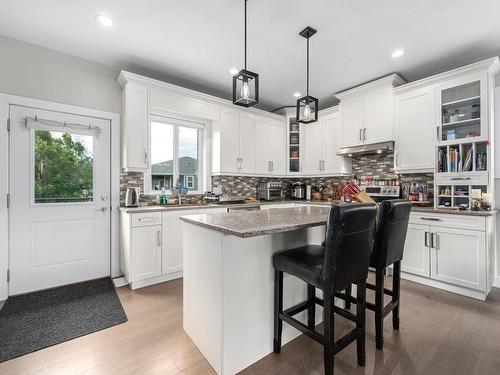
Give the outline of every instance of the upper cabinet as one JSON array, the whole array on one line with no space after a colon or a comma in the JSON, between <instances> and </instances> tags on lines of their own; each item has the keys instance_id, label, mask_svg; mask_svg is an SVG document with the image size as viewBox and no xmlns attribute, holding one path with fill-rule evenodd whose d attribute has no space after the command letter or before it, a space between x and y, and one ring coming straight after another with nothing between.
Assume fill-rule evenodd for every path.
<instances>
[{"instance_id":1,"label":"upper cabinet","mask_svg":"<svg viewBox=\"0 0 500 375\"><path fill-rule=\"evenodd\" d=\"M285 150L284 146L285 128L284 118L276 115L262 115L239 109L227 107L222 107L220 115L220 120L212 125L212 172L218 174L241 175L254 176L281 175L285 175Z\"/></svg>"},{"instance_id":2,"label":"upper cabinet","mask_svg":"<svg viewBox=\"0 0 500 375\"><path fill-rule=\"evenodd\" d=\"M350 158L338 156L337 151L340 146L340 135L341 133L339 116L337 108L320 111L318 122L304 125L304 148L303 167L302 174L307 175L350 175L352 163Z\"/></svg>"},{"instance_id":3,"label":"upper cabinet","mask_svg":"<svg viewBox=\"0 0 500 375\"><path fill-rule=\"evenodd\" d=\"M340 112L341 134L342 143L340 147L349 147L394 140L394 101L393 88L402 84L405 82L402 78L395 74L386 77L335 95L341 101L339 106Z\"/></svg>"},{"instance_id":4,"label":"upper cabinet","mask_svg":"<svg viewBox=\"0 0 500 375\"><path fill-rule=\"evenodd\" d=\"M148 102L148 88L132 82L124 83L122 90L122 103L123 110L121 132L122 141L121 158L122 169L127 172L144 172L148 167L148 121L149 117Z\"/></svg>"},{"instance_id":5,"label":"upper cabinet","mask_svg":"<svg viewBox=\"0 0 500 375\"><path fill-rule=\"evenodd\" d=\"M423 170L432 170L434 167L434 158L436 139L435 115L436 111L435 86L430 86L414 89L405 89L404 86L400 89L396 89L395 100L395 154L394 156L396 172L409 172Z\"/></svg>"}]
</instances>

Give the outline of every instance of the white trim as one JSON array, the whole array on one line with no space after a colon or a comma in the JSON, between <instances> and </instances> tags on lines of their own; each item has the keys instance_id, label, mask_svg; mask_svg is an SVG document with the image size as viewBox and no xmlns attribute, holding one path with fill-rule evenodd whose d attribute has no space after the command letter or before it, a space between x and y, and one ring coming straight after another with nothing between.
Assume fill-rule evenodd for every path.
<instances>
[{"instance_id":1,"label":"white trim","mask_svg":"<svg viewBox=\"0 0 500 375\"><path fill-rule=\"evenodd\" d=\"M364 91L368 89L373 89L377 88L382 87L382 88L390 86L395 87L405 84L407 82L403 78L395 73L366 83L365 82L350 89L334 94L334 96L340 100L344 97L350 95L354 94L360 91Z\"/></svg>"},{"instance_id":2,"label":"white trim","mask_svg":"<svg viewBox=\"0 0 500 375\"><path fill-rule=\"evenodd\" d=\"M495 278L492 286L496 288L500 288L500 276L499 276L495 277Z\"/></svg>"},{"instance_id":3,"label":"white trim","mask_svg":"<svg viewBox=\"0 0 500 375\"><path fill-rule=\"evenodd\" d=\"M120 276L122 277L117 277L112 279L113 283L116 289L117 288L122 287L127 285L129 284L127 280L124 276Z\"/></svg>"},{"instance_id":4,"label":"white trim","mask_svg":"<svg viewBox=\"0 0 500 375\"><path fill-rule=\"evenodd\" d=\"M165 91L186 98L194 100L198 100L206 104L220 104L228 106L233 106L232 101L206 94L193 90L185 88L168 83L143 76L122 70L117 80L122 88L129 82L133 82L149 88L160 89L158 90ZM266 111L254 108L247 108L247 110L256 114L264 115L273 117L282 121L283 116Z\"/></svg>"},{"instance_id":5,"label":"white trim","mask_svg":"<svg viewBox=\"0 0 500 375\"><path fill-rule=\"evenodd\" d=\"M205 140L207 139L207 131L209 131L209 122L205 120L177 114L174 114L164 111L160 114L157 112L154 113L150 111L150 116L148 124L148 153L152 156L151 143L151 122L158 122L174 126L174 154L173 159L178 158L178 150L179 126L192 128L197 130L198 146L197 144L198 154L198 189L194 190L188 191L188 195L193 194L200 194L209 186L210 172L206 170L207 166L204 161L206 155L211 153L211 150L206 150L209 145ZM160 192L152 190L151 177L151 159L150 157L148 168L144 171L143 186L144 195L158 195ZM177 170L179 166L174 161L173 166L174 185L177 182L175 176L178 176L179 171ZM165 190L166 195L171 195L170 189Z\"/></svg>"},{"instance_id":6,"label":"white trim","mask_svg":"<svg viewBox=\"0 0 500 375\"><path fill-rule=\"evenodd\" d=\"M119 178L120 168L120 114L83 107L0 93L0 192L0 301L8 298L8 285L5 277L9 262L8 235L8 211L4 200L8 191L8 162L9 158L8 139L8 134L6 126L10 105L24 106L52 111L63 112L84 116L93 117L109 120L111 125L111 195L110 199L111 213L111 239L110 250L111 266L110 273L112 277L121 275L119 263L119 208L120 182Z\"/></svg>"},{"instance_id":7,"label":"white trim","mask_svg":"<svg viewBox=\"0 0 500 375\"><path fill-rule=\"evenodd\" d=\"M432 85L467 74L480 73L487 70L494 76L500 71L500 61L498 57L495 57L487 59L475 63L441 73L412 82L404 84L393 89L395 93L400 93L402 92Z\"/></svg>"},{"instance_id":8,"label":"white trim","mask_svg":"<svg viewBox=\"0 0 500 375\"><path fill-rule=\"evenodd\" d=\"M183 273L182 270L180 271L168 273L167 274L155 277L142 280L135 281L130 283L127 282L131 289L133 290L149 286L156 284L165 282L181 278L183 277Z\"/></svg>"}]
</instances>

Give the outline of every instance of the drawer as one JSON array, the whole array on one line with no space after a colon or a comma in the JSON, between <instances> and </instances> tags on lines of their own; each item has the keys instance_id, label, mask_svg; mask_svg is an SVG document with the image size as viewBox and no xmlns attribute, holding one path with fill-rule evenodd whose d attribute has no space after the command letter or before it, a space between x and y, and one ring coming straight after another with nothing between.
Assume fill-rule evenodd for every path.
<instances>
[{"instance_id":1,"label":"drawer","mask_svg":"<svg viewBox=\"0 0 500 375\"><path fill-rule=\"evenodd\" d=\"M161 212L152 212L150 213L135 213L131 214L131 226L133 227L137 227L157 225L161 224Z\"/></svg>"},{"instance_id":2,"label":"drawer","mask_svg":"<svg viewBox=\"0 0 500 375\"><path fill-rule=\"evenodd\" d=\"M451 173L436 173L436 177L435 184L438 185L488 185L488 171L480 171L478 172L473 172Z\"/></svg>"},{"instance_id":3,"label":"drawer","mask_svg":"<svg viewBox=\"0 0 500 375\"><path fill-rule=\"evenodd\" d=\"M442 214L419 212L411 212L409 223L414 224L420 224L432 226L440 226L460 229L464 229L484 231L486 230L486 218L481 216L471 216L455 214Z\"/></svg>"}]
</instances>

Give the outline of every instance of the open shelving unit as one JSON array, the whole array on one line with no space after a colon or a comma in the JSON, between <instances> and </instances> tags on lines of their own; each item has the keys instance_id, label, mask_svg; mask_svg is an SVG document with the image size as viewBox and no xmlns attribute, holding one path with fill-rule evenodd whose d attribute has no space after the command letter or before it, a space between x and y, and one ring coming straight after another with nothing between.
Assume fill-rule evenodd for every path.
<instances>
[{"instance_id":1,"label":"open shelving unit","mask_svg":"<svg viewBox=\"0 0 500 375\"><path fill-rule=\"evenodd\" d=\"M300 158L301 150L301 140L300 123L296 122L296 118L289 118L288 125L288 163L289 173L296 173L300 172L301 162Z\"/></svg>"}]
</instances>

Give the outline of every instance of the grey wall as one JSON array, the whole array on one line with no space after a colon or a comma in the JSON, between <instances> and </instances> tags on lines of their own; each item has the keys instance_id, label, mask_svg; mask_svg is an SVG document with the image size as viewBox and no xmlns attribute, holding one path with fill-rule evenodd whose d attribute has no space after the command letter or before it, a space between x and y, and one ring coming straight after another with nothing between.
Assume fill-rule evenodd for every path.
<instances>
[{"instance_id":1,"label":"grey wall","mask_svg":"<svg viewBox=\"0 0 500 375\"><path fill-rule=\"evenodd\" d=\"M116 81L119 71L110 67L33 45L0 36L0 92L61 103L75 105L118 113L121 111L121 99L120 88Z\"/></svg>"}]
</instances>

